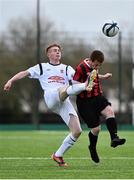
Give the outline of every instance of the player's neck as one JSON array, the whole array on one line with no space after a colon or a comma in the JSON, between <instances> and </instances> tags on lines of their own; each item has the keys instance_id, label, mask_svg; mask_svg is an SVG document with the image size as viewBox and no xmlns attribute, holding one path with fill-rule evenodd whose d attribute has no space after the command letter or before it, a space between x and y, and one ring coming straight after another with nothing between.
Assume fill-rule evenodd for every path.
<instances>
[{"instance_id":1,"label":"player's neck","mask_svg":"<svg viewBox=\"0 0 134 180\"><path fill-rule=\"evenodd\" d=\"M57 65L61 63L59 59L57 60L50 60L49 63L53 65Z\"/></svg>"}]
</instances>

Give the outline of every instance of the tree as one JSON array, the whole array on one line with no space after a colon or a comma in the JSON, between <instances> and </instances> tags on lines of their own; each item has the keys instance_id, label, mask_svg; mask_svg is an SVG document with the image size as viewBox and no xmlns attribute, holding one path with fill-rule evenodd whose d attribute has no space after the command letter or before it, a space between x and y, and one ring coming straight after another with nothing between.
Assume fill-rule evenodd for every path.
<instances>
[{"instance_id":1,"label":"tree","mask_svg":"<svg viewBox=\"0 0 134 180\"><path fill-rule=\"evenodd\" d=\"M0 56L1 60L1 74L3 75L2 80L3 86L6 81L12 76L18 72L34 65L37 64L36 57L36 22L34 18L26 19L21 19L15 20L10 22L8 34L7 32L2 35L1 44L1 52ZM47 19L42 19L41 22L41 50L42 48L41 57L42 57L41 62L46 62L46 58L44 50L47 45L51 43L56 42L60 43L64 48L64 57L63 63L70 64L74 66L78 63L78 59L84 55L85 51L87 51L86 45L82 44L77 37L77 44L75 38L71 37L63 31L61 39L61 32L57 32L54 26L54 24ZM3 91L0 97L3 97L3 102L7 102L2 104L2 108L10 109L11 110L18 109L19 112L23 110L22 107L28 110L32 113L32 123L36 124L35 104L36 102L35 93L34 89L40 84L34 80L28 81L30 79L26 78L16 83L16 87L11 90L13 91L3 96ZM40 87L39 90L39 100L42 101L42 92Z\"/></svg>"},{"instance_id":2,"label":"tree","mask_svg":"<svg viewBox=\"0 0 134 180\"><path fill-rule=\"evenodd\" d=\"M13 20L10 24L8 33L2 34L2 38L0 42L0 51L1 65L0 70L2 75L1 80L3 86L6 81L19 71L24 70L33 65L37 64L36 57L36 24L34 19L25 20L25 19ZM2 110L3 108L10 109L15 109L16 112L19 107L22 107L22 103L27 105L32 113L32 117L33 123L36 123L36 119L34 117L34 103L35 105L34 91L33 91L35 87L36 81L31 81L30 84L28 79L24 79L20 81L22 82L17 82L15 88L13 88L12 92L7 94L3 96L3 91L1 94ZM49 22L45 22L45 24L42 30L42 34L44 34L48 37L44 39L46 40L47 39L52 40L51 36L52 37L56 36L51 30L53 27L53 23ZM39 91L40 97L41 100L41 90ZM42 41L43 43L43 38Z\"/></svg>"}]
</instances>

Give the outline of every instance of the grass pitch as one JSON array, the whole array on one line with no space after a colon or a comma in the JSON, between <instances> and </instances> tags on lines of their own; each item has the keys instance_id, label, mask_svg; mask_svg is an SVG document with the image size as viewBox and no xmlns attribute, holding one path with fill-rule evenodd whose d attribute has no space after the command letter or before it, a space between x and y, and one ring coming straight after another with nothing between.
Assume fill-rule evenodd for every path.
<instances>
[{"instance_id":1,"label":"grass pitch","mask_svg":"<svg viewBox=\"0 0 134 180\"><path fill-rule=\"evenodd\" d=\"M88 142L87 131L83 131L82 135L74 146L65 154L64 159L70 165L67 168L59 167L57 165L50 157L53 152L56 151L59 146L64 138L68 133L67 131L43 131L4 131L0 132L0 179L64 179L134 179L134 142L133 138L134 136L134 131L120 131L119 133L120 137L124 137L128 140L125 145L115 148L110 148L110 140L109 135L107 131L101 131L98 142L98 151L100 158L100 164L94 164L90 157L87 146L88 146Z\"/></svg>"}]
</instances>

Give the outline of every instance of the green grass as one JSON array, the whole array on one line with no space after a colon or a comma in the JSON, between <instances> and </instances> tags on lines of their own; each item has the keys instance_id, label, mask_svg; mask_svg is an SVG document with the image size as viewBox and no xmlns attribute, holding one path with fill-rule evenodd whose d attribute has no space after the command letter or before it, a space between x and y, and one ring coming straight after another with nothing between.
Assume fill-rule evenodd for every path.
<instances>
[{"instance_id":1,"label":"green grass","mask_svg":"<svg viewBox=\"0 0 134 180\"><path fill-rule=\"evenodd\" d=\"M64 179L130 179L134 179L134 140L133 142L134 132L132 131L120 131L119 134L121 137L125 137L127 140L126 145L115 148L115 149L110 147L110 142L109 135L107 131L102 131L100 134L98 144L98 154L99 152L101 162L97 165L91 161L87 147L88 144L87 131L84 131L80 138L73 148L68 151L65 155L65 161L69 164L69 168L58 167L55 162L50 159L51 154L57 149L64 138L68 133L67 131L2 131L0 134L0 179Z\"/></svg>"}]
</instances>

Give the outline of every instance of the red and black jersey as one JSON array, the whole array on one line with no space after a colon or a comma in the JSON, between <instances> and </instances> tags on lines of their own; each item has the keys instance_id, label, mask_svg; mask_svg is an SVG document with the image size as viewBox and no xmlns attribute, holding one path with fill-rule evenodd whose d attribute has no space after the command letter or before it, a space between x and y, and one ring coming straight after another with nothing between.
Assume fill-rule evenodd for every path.
<instances>
[{"instance_id":1,"label":"red and black jersey","mask_svg":"<svg viewBox=\"0 0 134 180\"><path fill-rule=\"evenodd\" d=\"M82 61L77 67L74 75L73 80L78 81L82 83L86 81L88 76L88 74L89 76L92 70L93 70L87 62L86 58L85 60ZM98 73L97 76L95 80L94 79L95 84L92 90L93 91L82 91L78 96L82 98L86 98L95 96L102 95L102 86L99 80Z\"/></svg>"}]
</instances>

